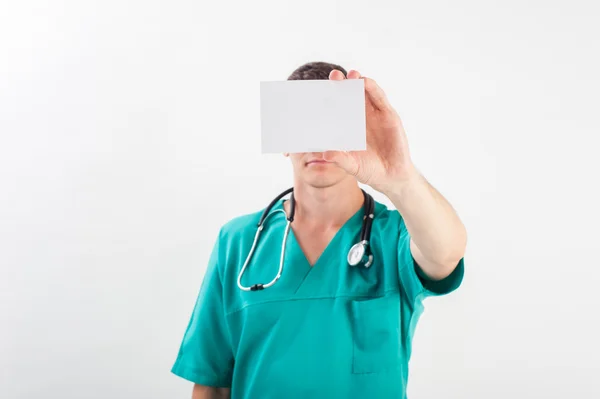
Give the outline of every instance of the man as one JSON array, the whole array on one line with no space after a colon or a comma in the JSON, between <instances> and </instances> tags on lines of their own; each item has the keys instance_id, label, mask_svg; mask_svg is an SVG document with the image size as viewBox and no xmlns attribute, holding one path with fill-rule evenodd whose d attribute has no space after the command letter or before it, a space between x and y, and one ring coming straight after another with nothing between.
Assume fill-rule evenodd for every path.
<instances>
[{"instance_id":1,"label":"man","mask_svg":"<svg viewBox=\"0 0 600 399\"><path fill-rule=\"evenodd\" d=\"M420 175L411 159L406 136L400 118L377 83L353 70L348 72L339 66L320 62L302 65L288 79L364 79L367 132L367 151L284 154L291 159L294 172L293 187L294 217L285 236L291 200L281 199L275 202L258 241L254 246L257 225L264 210L235 218L223 226L213 250L199 295L172 372L194 383L193 399L218 398L275 398L279 399L362 398L405 398L412 337L425 297L450 293L461 284L464 272L465 228L449 203ZM374 260L369 267L348 265L348 249L358 241L366 215L363 206L367 198L357 183L363 183L387 196L398 210L389 210L382 204L375 202L369 244ZM246 291L239 288L272 281L280 266L282 241L285 249L281 278L268 288ZM239 281L240 272L253 246L253 254Z\"/></svg>"}]
</instances>

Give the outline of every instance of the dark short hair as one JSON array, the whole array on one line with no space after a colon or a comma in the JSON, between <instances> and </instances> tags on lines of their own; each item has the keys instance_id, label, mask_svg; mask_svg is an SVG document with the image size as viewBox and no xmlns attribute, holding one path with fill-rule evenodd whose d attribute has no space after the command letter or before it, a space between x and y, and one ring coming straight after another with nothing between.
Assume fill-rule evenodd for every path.
<instances>
[{"instance_id":1,"label":"dark short hair","mask_svg":"<svg viewBox=\"0 0 600 399\"><path fill-rule=\"evenodd\" d=\"M335 69L340 70L346 77L347 73L346 70L340 66L335 64L324 62L309 62L299 67L289 76L287 80L325 80L329 79L329 75L331 71Z\"/></svg>"}]
</instances>

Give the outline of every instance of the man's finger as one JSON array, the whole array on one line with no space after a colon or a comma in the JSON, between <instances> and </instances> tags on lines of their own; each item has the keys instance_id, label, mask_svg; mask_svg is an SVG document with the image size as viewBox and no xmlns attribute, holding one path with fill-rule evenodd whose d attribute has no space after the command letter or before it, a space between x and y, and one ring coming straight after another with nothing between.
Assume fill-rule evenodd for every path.
<instances>
[{"instance_id":1,"label":"man's finger","mask_svg":"<svg viewBox=\"0 0 600 399\"><path fill-rule=\"evenodd\" d=\"M391 108L391 107L385 94L381 88L377 84L374 80L366 77L364 79L365 90L370 99L372 104L379 110L383 110Z\"/></svg>"},{"instance_id":2,"label":"man's finger","mask_svg":"<svg viewBox=\"0 0 600 399\"><path fill-rule=\"evenodd\" d=\"M354 70L350 70L347 75L347 78L350 79L357 79L361 78L361 74L358 71Z\"/></svg>"},{"instance_id":3,"label":"man's finger","mask_svg":"<svg viewBox=\"0 0 600 399\"><path fill-rule=\"evenodd\" d=\"M358 165L352 156L348 152L344 151L323 151L323 157L326 161L333 162L339 167L346 171L349 174L356 176L358 172Z\"/></svg>"},{"instance_id":4,"label":"man's finger","mask_svg":"<svg viewBox=\"0 0 600 399\"><path fill-rule=\"evenodd\" d=\"M335 69L330 72L329 77L330 80L344 80L345 78L344 74L340 71Z\"/></svg>"}]
</instances>

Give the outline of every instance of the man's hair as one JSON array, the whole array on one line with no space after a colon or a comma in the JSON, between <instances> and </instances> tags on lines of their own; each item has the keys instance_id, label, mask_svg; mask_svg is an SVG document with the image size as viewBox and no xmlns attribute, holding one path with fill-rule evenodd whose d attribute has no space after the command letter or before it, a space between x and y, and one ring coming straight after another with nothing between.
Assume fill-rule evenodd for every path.
<instances>
[{"instance_id":1,"label":"man's hair","mask_svg":"<svg viewBox=\"0 0 600 399\"><path fill-rule=\"evenodd\" d=\"M332 70L336 69L342 71L345 77L347 73L345 69L338 65L325 62L309 62L299 67L289 76L287 80L325 80L329 79L329 75Z\"/></svg>"}]
</instances>

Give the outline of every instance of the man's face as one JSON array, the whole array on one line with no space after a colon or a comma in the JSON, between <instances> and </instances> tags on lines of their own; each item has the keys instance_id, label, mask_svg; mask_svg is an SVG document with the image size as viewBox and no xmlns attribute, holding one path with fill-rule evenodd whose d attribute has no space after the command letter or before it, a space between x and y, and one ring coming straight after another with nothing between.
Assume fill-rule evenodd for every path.
<instances>
[{"instance_id":1,"label":"man's face","mask_svg":"<svg viewBox=\"0 0 600 399\"><path fill-rule=\"evenodd\" d=\"M286 154L291 160L295 176L303 182L311 186L319 188L324 188L332 186L338 183L349 176L346 172L335 164L324 160L322 152L312 152L308 153L296 153Z\"/></svg>"}]
</instances>

